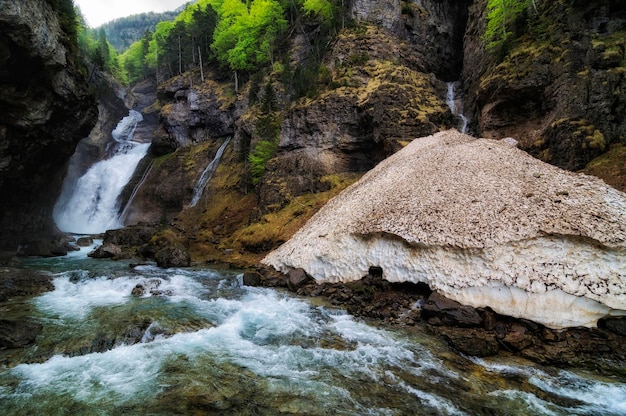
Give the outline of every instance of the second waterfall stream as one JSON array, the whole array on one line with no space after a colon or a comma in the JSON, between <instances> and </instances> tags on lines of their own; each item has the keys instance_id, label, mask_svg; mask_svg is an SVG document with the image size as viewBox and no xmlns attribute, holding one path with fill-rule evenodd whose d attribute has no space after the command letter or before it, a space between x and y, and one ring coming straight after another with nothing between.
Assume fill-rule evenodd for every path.
<instances>
[{"instance_id":1,"label":"second waterfall stream","mask_svg":"<svg viewBox=\"0 0 626 416\"><path fill-rule=\"evenodd\" d=\"M450 109L453 115L459 117L461 120L461 126L459 130L463 133L467 133L468 121L467 117L463 113L463 104L462 97L458 90L460 86L460 81L453 82L447 82L447 88L446 103Z\"/></svg>"},{"instance_id":2,"label":"second waterfall stream","mask_svg":"<svg viewBox=\"0 0 626 416\"><path fill-rule=\"evenodd\" d=\"M203 193L204 189L210 180L218 165L222 155L231 138L230 137L221 145L212 161L206 167L199 178L194 187L192 200L189 206L192 207L196 205L199 201Z\"/></svg>"}]
</instances>

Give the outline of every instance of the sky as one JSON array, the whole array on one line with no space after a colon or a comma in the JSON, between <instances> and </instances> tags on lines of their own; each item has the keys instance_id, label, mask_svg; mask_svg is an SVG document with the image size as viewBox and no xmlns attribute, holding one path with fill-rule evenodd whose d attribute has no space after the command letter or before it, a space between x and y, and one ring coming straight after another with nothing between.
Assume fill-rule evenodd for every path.
<instances>
[{"instance_id":1,"label":"sky","mask_svg":"<svg viewBox=\"0 0 626 416\"><path fill-rule=\"evenodd\" d=\"M190 0L74 0L74 4L80 7L82 13L90 27L97 27L102 24L120 17L124 17L135 14L153 11L160 12L173 10L189 1Z\"/></svg>"}]
</instances>

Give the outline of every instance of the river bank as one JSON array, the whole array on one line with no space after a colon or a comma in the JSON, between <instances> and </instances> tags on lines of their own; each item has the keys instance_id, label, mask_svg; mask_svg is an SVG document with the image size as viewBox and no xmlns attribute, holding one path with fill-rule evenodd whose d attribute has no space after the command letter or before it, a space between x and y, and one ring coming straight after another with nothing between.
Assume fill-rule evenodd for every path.
<instances>
[{"instance_id":1,"label":"river bank","mask_svg":"<svg viewBox=\"0 0 626 416\"><path fill-rule=\"evenodd\" d=\"M85 250L64 257L23 259L3 276L45 276L54 287L37 294L18 294L0 305L5 318L27 317L42 330L32 345L0 351L0 410L4 415L58 414L72 408L75 413L140 414L167 415L171 414L260 415L290 414L307 415L394 415L421 414L446 415L572 415L623 415L626 377L572 367L540 365L513 355L480 358L454 352L440 338L429 333L425 325L413 315L414 325L398 311L422 295L425 288L397 287L379 279L375 271L358 285L322 287L306 282L299 288L297 280L273 273L261 278L258 270L242 274L237 270L200 267L162 269L150 264L139 265L132 259L116 261L88 258ZM371 296L373 300L358 318L346 313L346 308L359 313L346 299ZM277 288L250 286L255 277L265 280Z\"/></svg>"},{"instance_id":2,"label":"river bank","mask_svg":"<svg viewBox=\"0 0 626 416\"><path fill-rule=\"evenodd\" d=\"M554 330L533 322L500 315L487 308L472 308L448 299L431 290L426 284L391 283L383 279L379 270L374 268L362 280L348 283L317 283L302 270L296 270L286 275L266 266L258 265L243 272L243 283L248 286L268 287L292 292L297 296L344 310L356 318L384 328L402 328L411 332L435 335L460 354L476 357L521 357L542 365L583 368L609 376L626 377L626 351L624 347L626 338L626 319L612 318L601 321L598 328L572 328L564 330ZM54 289L50 276L36 271L21 268L17 259L12 265L0 268L0 302L37 295ZM0 349L24 348L34 343L41 329L27 319L16 321L3 320L0 336ZM131 264L142 263L141 259L127 260ZM232 268L237 266L225 264L221 267ZM20 327L27 328L26 332L16 329ZM15 355L4 352L5 357Z\"/></svg>"},{"instance_id":3,"label":"river bank","mask_svg":"<svg viewBox=\"0 0 626 416\"><path fill-rule=\"evenodd\" d=\"M506 357L515 356L528 359L539 364L563 367L579 367L621 377L626 376L626 318L613 318L602 320L597 328L573 328L554 330L531 321L500 315L487 308L473 308L448 299L433 291L425 284L391 283L383 279L378 269L374 268L361 280L348 283L317 283L302 270L295 270L285 275L265 266L258 266L252 271L244 272L244 282L251 285L286 289L306 298L320 298L332 305L344 309L352 315L386 327L403 327L417 332L421 331L438 336L460 354L477 357L501 356Z\"/></svg>"}]
</instances>

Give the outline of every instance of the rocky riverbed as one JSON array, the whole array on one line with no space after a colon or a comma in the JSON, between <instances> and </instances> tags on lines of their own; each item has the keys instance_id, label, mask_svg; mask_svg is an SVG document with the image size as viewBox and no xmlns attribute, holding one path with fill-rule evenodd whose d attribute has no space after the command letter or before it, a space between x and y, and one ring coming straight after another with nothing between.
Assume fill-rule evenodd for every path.
<instances>
[{"instance_id":1,"label":"rocky riverbed","mask_svg":"<svg viewBox=\"0 0 626 416\"><path fill-rule=\"evenodd\" d=\"M373 268L362 280L346 283L317 283L301 269L296 269L285 275L267 267L260 266L244 273L244 284L284 288L306 297L319 298L337 307L345 308L352 315L384 326L403 327L438 335L451 347L462 354L479 357L516 355L544 365L583 367L609 374L626 375L626 350L623 345L626 340L626 318L610 318L600 321L597 328L574 328L554 330L531 321L500 315L487 308L474 308L458 303L430 290L426 284L401 283L391 283L383 279L379 269Z\"/></svg>"}]
</instances>

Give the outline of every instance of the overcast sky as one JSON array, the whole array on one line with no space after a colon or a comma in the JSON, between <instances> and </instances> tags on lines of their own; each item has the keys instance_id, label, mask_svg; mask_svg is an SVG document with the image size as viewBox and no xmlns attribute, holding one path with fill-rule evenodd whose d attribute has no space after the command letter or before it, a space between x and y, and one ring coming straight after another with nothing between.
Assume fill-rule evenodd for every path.
<instances>
[{"instance_id":1,"label":"overcast sky","mask_svg":"<svg viewBox=\"0 0 626 416\"><path fill-rule=\"evenodd\" d=\"M117 18L150 11L160 12L173 10L190 0L74 0L74 4L80 7L81 11L89 26L96 27L102 24Z\"/></svg>"}]
</instances>

